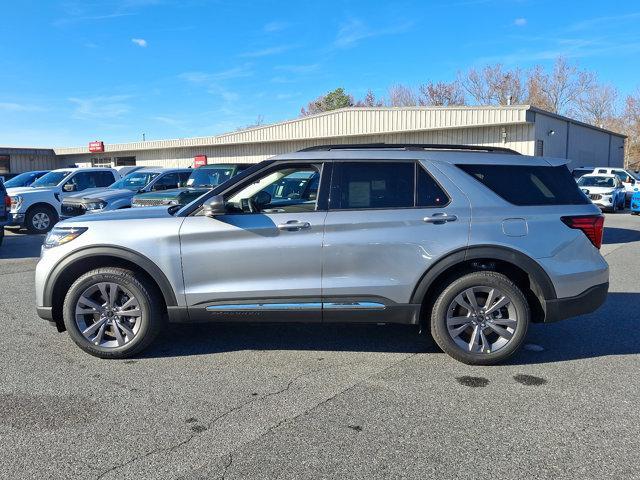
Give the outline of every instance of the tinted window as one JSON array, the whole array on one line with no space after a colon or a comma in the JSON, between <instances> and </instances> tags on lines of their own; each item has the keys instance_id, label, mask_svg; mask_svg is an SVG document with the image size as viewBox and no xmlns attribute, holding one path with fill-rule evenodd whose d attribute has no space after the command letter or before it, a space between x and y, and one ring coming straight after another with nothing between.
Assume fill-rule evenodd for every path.
<instances>
[{"instance_id":1,"label":"tinted window","mask_svg":"<svg viewBox=\"0 0 640 480\"><path fill-rule=\"evenodd\" d=\"M180 187L180 176L176 173L171 173L163 176L156 181L152 188L154 190L162 190L178 188Z\"/></svg>"},{"instance_id":2,"label":"tinted window","mask_svg":"<svg viewBox=\"0 0 640 480\"><path fill-rule=\"evenodd\" d=\"M497 165L458 165L458 167L472 176L508 202L517 205L556 205L587 204L591 201L581 192L569 170L564 165L556 167L533 166Z\"/></svg>"},{"instance_id":3,"label":"tinted window","mask_svg":"<svg viewBox=\"0 0 640 480\"><path fill-rule=\"evenodd\" d=\"M192 172L188 182L188 186L193 187L214 187L223 183L230 179L236 174L236 170L235 166L223 165L213 167L201 167L196 169Z\"/></svg>"},{"instance_id":4,"label":"tinted window","mask_svg":"<svg viewBox=\"0 0 640 480\"><path fill-rule=\"evenodd\" d=\"M417 188L416 205L426 207L438 207L446 205L449 201L449 197L440 186L419 164L417 167Z\"/></svg>"},{"instance_id":5,"label":"tinted window","mask_svg":"<svg viewBox=\"0 0 640 480\"><path fill-rule=\"evenodd\" d=\"M191 172L182 172L177 175L179 175L180 183L180 187L184 187L186 186L191 174Z\"/></svg>"},{"instance_id":6,"label":"tinted window","mask_svg":"<svg viewBox=\"0 0 640 480\"><path fill-rule=\"evenodd\" d=\"M414 186L415 164L400 162L389 163L377 162L340 162L332 189L332 208L347 209L364 209L414 207Z\"/></svg>"}]
</instances>

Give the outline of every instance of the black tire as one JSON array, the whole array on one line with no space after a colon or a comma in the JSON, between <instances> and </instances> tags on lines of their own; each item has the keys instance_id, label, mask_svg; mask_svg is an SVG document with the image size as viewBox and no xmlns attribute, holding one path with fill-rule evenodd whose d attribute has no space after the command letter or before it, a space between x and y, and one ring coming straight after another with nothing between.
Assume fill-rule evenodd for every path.
<instances>
[{"instance_id":1,"label":"black tire","mask_svg":"<svg viewBox=\"0 0 640 480\"><path fill-rule=\"evenodd\" d=\"M435 341L442 350L456 360L471 365L493 365L504 361L519 349L525 337L530 320L530 309L527 301L521 290L505 275L494 272L483 271L468 274L454 280L448 285L444 289L437 298L432 311L431 322L431 332ZM496 288L509 297L517 315L517 324L510 340L503 346L494 352L486 353L481 352L477 353L464 350L454 341L447 328L447 312L454 299L460 294L471 287L483 287Z\"/></svg>"},{"instance_id":2,"label":"black tire","mask_svg":"<svg viewBox=\"0 0 640 480\"><path fill-rule=\"evenodd\" d=\"M29 209L25 217L25 226L29 233L34 234L44 234L51 230L58 220L57 212L51 207L47 205L37 205ZM49 220L45 228L38 228L38 222L35 221L39 215L43 215Z\"/></svg>"},{"instance_id":3,"label":"black tire","mask_svg":"<svg viewBox=\"0 0 640 480\"><path fill-rule=\"evenodd\" d=\"M63 317L65 326L72 340L84 351L99 358L110 359L128 358L139 353L150 345L158 335L165 321L165 317L159 292L149 280L129 270L120 268L105 267L93 270L83 275L75 281L66 294L63 307ZM96 346L83 336L76 322L75 315L76 305L81 296L88 288L102 282L113 283L130 291L138 301L141 313L139 329L131 341L127 341L124 345L115 347L106 347Z\"/></svg>"}]
</instances>

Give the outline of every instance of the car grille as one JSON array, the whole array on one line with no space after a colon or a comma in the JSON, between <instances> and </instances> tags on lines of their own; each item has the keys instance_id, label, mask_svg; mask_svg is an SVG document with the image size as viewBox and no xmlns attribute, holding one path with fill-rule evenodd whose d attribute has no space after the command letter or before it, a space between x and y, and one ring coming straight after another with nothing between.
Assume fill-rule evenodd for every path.
<instances>
[{"instance_id":1,"label":"car grille","mask_svg":"<svg viewBox=\"0 0 640 480\"><path fill-rule=\"evenodd\" d=\"M166 204L166 200L162 199L136 199L134 202L133 206L159 206L164 205Z\"/></svg>"},{"instance_id":2,"label":"car grille","mask_svg":"<svg viewBox=\"0 0 640 480\"><path fill-rule=\"evenodd\" d=\"M62 204L61 211L63 216L77 216L82 215L86 213L84 206L80 204Z\"/></svg>"},{"instance_id":3,"label":"car grille","mask_svg":"<svg viewBox=\"0 0 640 480\"><path fill-rule=\"evenodd\" d=\"M598 200L602 199L602 195L598 194L590 194L589 197L592 200Z\"/></svg>"}]
</instances>

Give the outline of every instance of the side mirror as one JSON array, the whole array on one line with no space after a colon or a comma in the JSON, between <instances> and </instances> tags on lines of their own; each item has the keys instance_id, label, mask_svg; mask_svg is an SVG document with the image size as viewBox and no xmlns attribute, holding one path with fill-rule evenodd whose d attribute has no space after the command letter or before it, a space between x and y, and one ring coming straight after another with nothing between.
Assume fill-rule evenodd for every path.
<instances>
[{"instance_id":1,"label":"side mirror","mask_svg":"<svg viewBox=\"0 0 640 480\"><path fill-rule=\"evenodd\" d=\"M226 208L223 195L215 195L203 204L204 215L208 217L213 218L218 215L222 215L226 213Z\"/></svg>"}]
</instances>

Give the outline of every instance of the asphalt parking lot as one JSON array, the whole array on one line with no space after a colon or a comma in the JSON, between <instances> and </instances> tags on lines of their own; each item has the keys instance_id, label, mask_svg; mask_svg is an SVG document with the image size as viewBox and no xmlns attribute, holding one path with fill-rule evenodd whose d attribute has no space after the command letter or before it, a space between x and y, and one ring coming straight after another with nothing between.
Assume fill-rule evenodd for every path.
<instances>
[{"instance_id":1,"label":"asphalt parking lot","mask_svg":"<svg viewBox=\"0 0 640 480\"><path fill-rule=\"evenodd\" d=\"M106 362L87 355L35 315L33 275L42 237L8 233L0 254L0 478L100 479L369 478L627 479L639 478L640 442L640 216L607 215L603 252L611 268L611 290L606 304L594 314L549 325L532 325L526 341L526 349L502 367L471 367L455 362L409 328L378 326L224 326L170 327L158 343L138 359Z\"/></svg>"}]
</instances>

